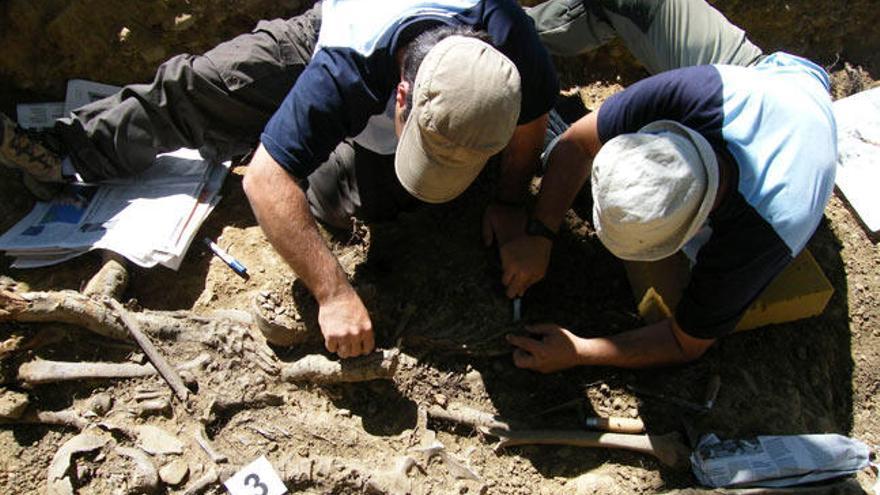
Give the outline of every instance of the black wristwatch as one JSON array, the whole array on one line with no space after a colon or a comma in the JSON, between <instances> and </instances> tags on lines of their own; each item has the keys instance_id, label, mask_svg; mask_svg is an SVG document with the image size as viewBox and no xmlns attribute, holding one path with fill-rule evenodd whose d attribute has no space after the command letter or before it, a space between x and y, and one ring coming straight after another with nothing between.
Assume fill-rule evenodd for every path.
<instances>
[{"instance_id":1,"label":"black wristwatch","mask_svg":"<svg viewBox=\"0 0 880 495\"><path fill-rule=\"evenodd\" d=\"M539 236L547 238L552 242L556 240L557 236L557 233L553 232L549 227L535 217L529 217L526 226L526 234L530 236Z\"/></svg>"}]
</instances>

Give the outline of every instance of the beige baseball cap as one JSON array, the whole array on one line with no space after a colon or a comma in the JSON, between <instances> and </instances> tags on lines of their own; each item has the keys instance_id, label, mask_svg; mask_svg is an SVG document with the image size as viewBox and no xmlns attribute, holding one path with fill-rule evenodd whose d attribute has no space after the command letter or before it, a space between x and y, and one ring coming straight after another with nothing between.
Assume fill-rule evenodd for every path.
<instances>
[{"instance_id":1,"label":"beige baseball cap","mask_svg":"<svg viewBox=\"0 0 880 495\"><path fill-rule=\"evenodd\" d=\"M516 66L502 53L487 43L472 37L450 36L437 43L428 53L420 66L415 80L411 112L399 139L395 160L396 174L404 188L420 200L431 203L442 203L455 198L471 184L490 157L503 149L508 143L517 125L521 102L521 80Z\"/></svg>"},{"instance_id":2,"label":"beige baseball cap","mask_svg":"<svg viewBox=\"0 0 880 495\"><path fill-rule=\"evenodd\" d=\"M639 261L653 261L665 258L675 253L698 232L706 221L716 198L719 181L719 173L716 155L708 141L697 132L677 122L661 119L642 128L636 133L620 135L608 141L595 156L592 169L593 217L594 227L601 241L616 256L623 259Z\"/></svg>"}]
</instances>

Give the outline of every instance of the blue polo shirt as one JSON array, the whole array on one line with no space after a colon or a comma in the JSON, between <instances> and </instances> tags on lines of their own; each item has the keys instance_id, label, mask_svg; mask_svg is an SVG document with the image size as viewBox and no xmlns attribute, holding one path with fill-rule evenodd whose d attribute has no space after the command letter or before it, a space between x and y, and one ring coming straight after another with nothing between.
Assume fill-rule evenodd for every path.
<instances>
[{"instance_id":1,"label":"blue polo shirt","mask_svg":"<svg viewBox=\"0 0 880 495\"><path fill-rule=\"evenodd\" d=\"M663 119L675 120L703 134L716 151L735 165L736 185L707 219L708 240L697 252L690 281L675 312L678 324L690 335L701 338L716 338L733 330L747 308L805 246L818 225L833 189L837 151L836 126L831 110L828 76L823 69L806 59L780 52L770 55L754 66L707 65L673 70L645 79L607 100L598 112L599 139L604 143L618 135L633 132L651 122Z\"/></svg>"},{"instance_id":2,"label":"blue polo shirt","mask_svg":"<svg viewBox=\"0 0 880 495\"><path fill-rule=\"evenodd\" d=\"M400 79L400 70L394 55L400 46L426 30L443 25L468 26L487 32L493 44L515 64L520 73L522 84L522 106L518 123L527 123L549 111L558 92L558 83L554 68L547 52L540 42L532 22L515 0L386 0L376 1L354 0L325 0L322 5L321 29L313 57L261 135L261 141L269 154L290 173L301 178L306 177L320 165L343 139L351 138L368 149L381 154L394 154L397 142L392 119L395 89Z\"/></svg>"}]
</instances>

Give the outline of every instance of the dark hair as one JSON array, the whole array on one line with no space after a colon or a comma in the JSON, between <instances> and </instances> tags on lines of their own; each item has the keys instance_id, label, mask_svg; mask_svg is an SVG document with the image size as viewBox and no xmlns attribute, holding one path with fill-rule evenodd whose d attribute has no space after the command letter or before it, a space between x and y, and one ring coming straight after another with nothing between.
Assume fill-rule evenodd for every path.
<instances>
[{"instance_id":1,"label":"dark hair","mask_svg":"<svg viewBox=\"0 0 880 495\"><path fill-rule=\"evenodd\" d=\"M426 31L420 34L407 44L404 50L402 65L402 79L409 83L410 90L407 95L406 107L403 112L404 122L408 119L412 106L412 100L415 89L415 81L419 68L429 51L442 40L450 36L462 36L475 38L485 42L491 44L491 39L485 31L478 31L469 26L441 26Z\"/></svg>"}]
</instances>

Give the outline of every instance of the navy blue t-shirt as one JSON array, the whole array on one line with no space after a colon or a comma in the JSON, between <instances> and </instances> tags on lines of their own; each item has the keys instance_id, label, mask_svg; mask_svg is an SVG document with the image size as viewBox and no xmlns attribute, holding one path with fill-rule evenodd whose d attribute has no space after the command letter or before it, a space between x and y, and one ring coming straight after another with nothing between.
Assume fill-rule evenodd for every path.
<instances>
[{"instance_id":1,"label":"navy blue t-shirt","mask_svg":"<svg viewBox=\"0 0 880 495\"><path fill-rule=\"evenodd\" d=\"M750 67L710 65L678 69L652 76L609 98L598 111L598 133L603 143L621 134L632 133L655 120L675 120L702 134L717 152L733 163L735 176L722 203L710 213L704 232L682 249L694 260L691 279L676 310L676 320L685 332L697 338L716 338L732 331L748 307L805 246L818 225L833 188L836 156L836 128L831 109L828 77L824 70L806 59L778 52Z\"/></svg>"},{"instance_id":2,"label":"navy blue t-shirt","mask_svg":"<svg viewBox=\"0 0 880 495\"><path fill-rule=\"evenodd\" d=\"M384 0L378 1L348 0L325 0L322 6L321 29L314 56L264 130L261 140L268 153L291 174L304 179L320 165L343 139L350 138L379 154L394 154L397 140L392 121L395 88L400 79L400 70L394 58L404 33L407 40L428 29L441 25L465 25L487 32L495 46L515 64L521 75L522 101L519 124L527 123L549 111L558 93L558 83L552 62L538 38L532 22L514 0Z\"/></svg>"}]
</instances>

